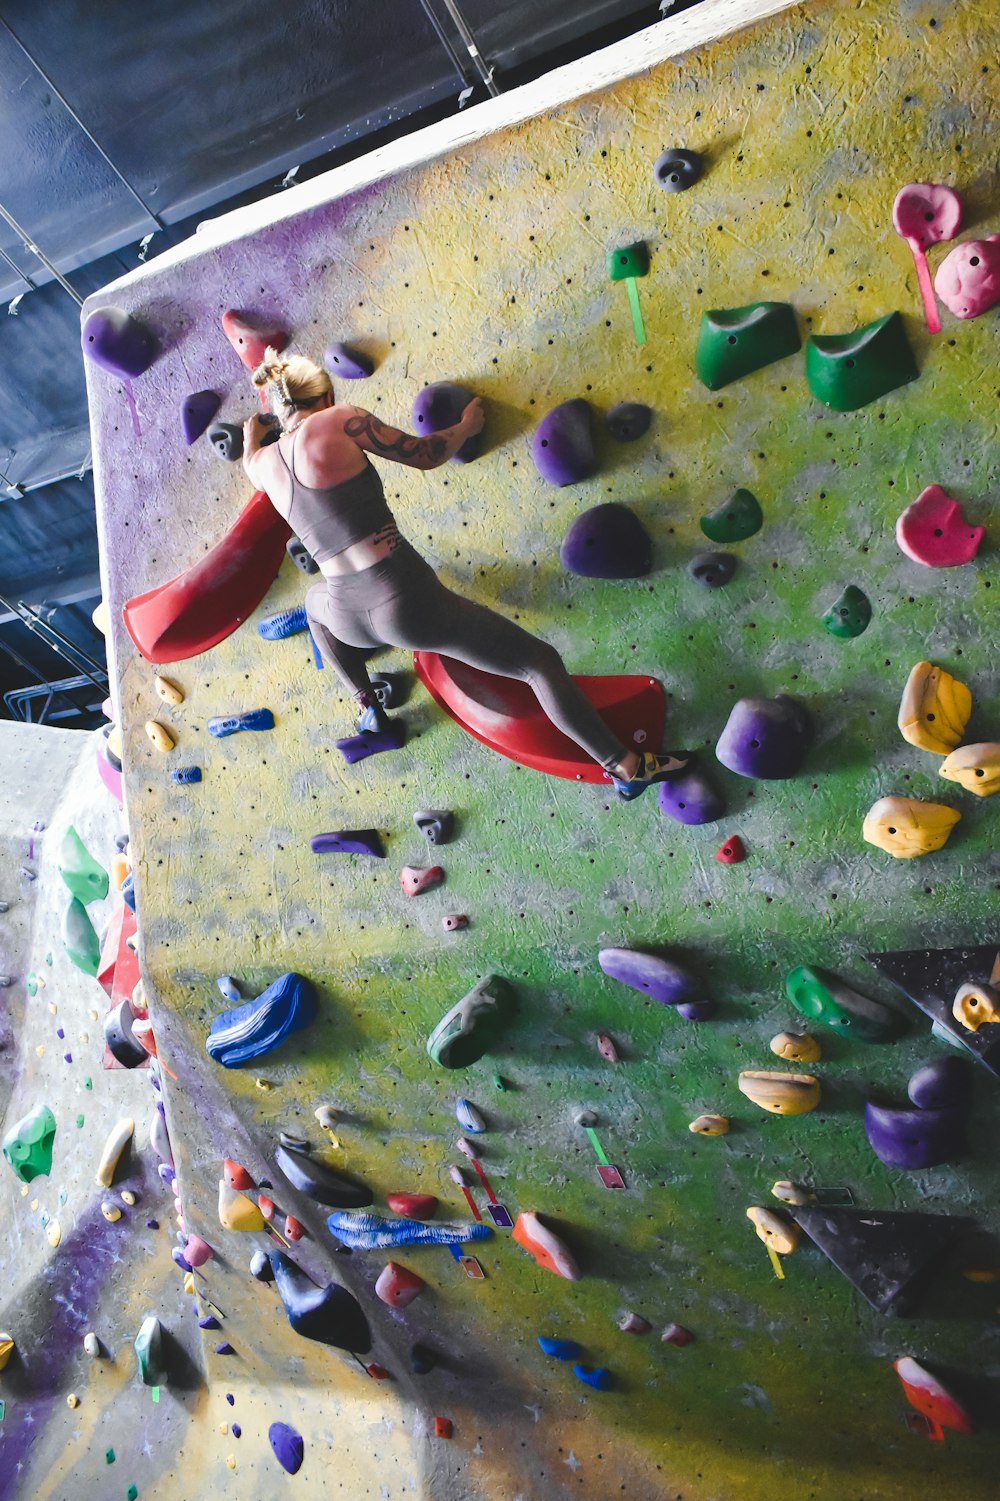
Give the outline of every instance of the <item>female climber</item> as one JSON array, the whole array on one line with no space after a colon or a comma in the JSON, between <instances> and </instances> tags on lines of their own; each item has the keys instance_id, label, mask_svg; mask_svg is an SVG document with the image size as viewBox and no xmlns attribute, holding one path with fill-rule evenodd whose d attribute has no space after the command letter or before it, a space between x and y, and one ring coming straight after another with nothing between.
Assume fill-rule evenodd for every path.
<instances>
[{"instance_id":1,"label":"female climber","mask_svg":"<svg viewBox=\"0 0 1000 1501\"><path fill-rule=\"evenodd\" d=\"M281 357L270 347L253 376L255 386L266 388L271 413L282 423L279 441L261 444L269 426L259 414L244 424L244 468L256 487L264 490L314 558L324 576L306 595L306 614L315 643L362 708L358 732L389 729L392 725L376 696L366 666L367 658L382 645L440 653L486 672L518 679L530 686L550 720L608 772L620 798L631 801L650 785L684 769L688 759L625 749L568 675L556 650L501 615L446 588L399 531L385 500L381 481L366 454L427 471L445 464L484 424L481 402L473 398L455 425L425 437L412 436L387 425L363 408L335 401L328 373L303 356Z\"/></svg>"}]
</instances>

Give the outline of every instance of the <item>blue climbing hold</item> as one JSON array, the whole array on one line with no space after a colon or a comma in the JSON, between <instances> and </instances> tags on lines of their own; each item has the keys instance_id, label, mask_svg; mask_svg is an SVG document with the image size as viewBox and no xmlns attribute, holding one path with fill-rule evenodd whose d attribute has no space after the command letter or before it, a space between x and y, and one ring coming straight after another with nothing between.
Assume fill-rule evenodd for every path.
<instances>
[{"instance_id":1,"label":"blue climbing hold","mask_svg":"<svg viewBox=\"0 0 1000 1501\"><path fill-rule=\"evenodd\" d=\"M208 730L215 738L223 738L235 733L248 730L258 731L274 729L274 719L272 711L266 707L231 716L210 718L208 722Z\"/></svg>"},{"instance_id":2,"label":"blue climbing hold","mask_svg":"<svg viewBox=\"0 0 1000 1501\"><path fill-rule=\"evenodd\" d=\"M126 877L121 886L121 894L125 903L134 914L136 911L136 902L134 882L134 873L130 872Z\"/></svg>"},{"instance_id":3,"label":"blue climbing hold","mask_svg":"<svg viewBox=\"0 0 1000 1501\"><path fill-rule=\"evenodd\" d=\"M273 1249L268 1254L276 1285L291 1327L300 1336L360 1354L366 1353L371 1347L370 1329L362 1308L347 1289L333 1282L319 1288L284 1252Z\"/></svg>"},{"instance_id":4,"label":"blue climbing hold","mask_svg":"<svg viewBox=\"0 0 1000 1501\"><path fill-rule=\"evenodd\" d=\"M343 1210L332 1213L327 1220L327 1225L334 1237L353 1250L389 1249L400 1245L417 1244L456 1244L467 1241L484 1239L492 1234L492 1227L482 1222L472 1223L423 1222L404 1219L392 1220L364 1210Z\"/></svg>"},{"instance_id":5,"label":"blue climbing hold","mask_svg":"<svg viewBox=\"0 0 1000 1501\"><path fill-rule=\"evenodd\" d=\"M572 1340L538 1336L538 1343L544 1354L553 1358L563 1361L577 1360L583 1353L582 1347L576 1342Z\"/></svg>"},{"instance_id":6,"label":"blue climbing hold","mask_svg":"<svg viewBox=\"0 0 1000 1501\"><path fill-rule=\"evenodd\" d=\"M206 1046L213 1059L225 1067L235 1067L275 1050L291 1033L308 1025L316 1015L316 994L311 982L301 974L288 972L277 979L259 996L234 1010L225 1012L213 1020Z\"/></svg>"},{"instance_id":7,"label":"blue climbing hold","mask_svg":"<svg viewBox=\"0 0 1000 1501\"><path fill-rule=\"evenodd\" d=\"M313 836L310 842L311 851L316 854L329 853L359 853L384 858L386 853L379 832L374 829L333 831Z\"/></svg>"},{"instance_id":8,"label":"blue climbing hold","mask_svg":"<svg viewBox=\"0 0 1000 1501\"><path fill-rule=\"evenodd\" d=\"M303 1463L304 1453L304 1442L302 1437L291 1425L281 1422L275 1422L270 1425L268 1435L271 1448L282 1467L290 1474L296 1474Z\"/></svg>"},{"instance_id":9,"label":"blue climbing hold","mask_svg":"<svg viewBox=\"0 0 1000 1501\"><path fill-rule=\"evenodd\" d=\"M202 770L197 765L174 769L171 774L172 781L177 784L186 785L202 782Z\"/></svg>"},{"instance_id":10,"label":"blue climbing hold","mask_svg":"<svg viewBox=\"0 0 1000 1501\"><path fill-rule=\"evenodd\" d=\"M590 1368L578 1363L573 1366L573 1373L580 1381L596 1390L605 1391L612 1389L613 1385L613 1378L610 1371L604 1367Z\"/></svg>"},{"instance_id":11,"label":"blue climbing hold","mask_svg":"<svg viewBox=\"0 0 1000 1501\"><path fill-rule=\"evenodd\" d=\"M263 639L270 640L284 639L304 631L308 628L307 614L303 605L293 609L280 612L266 618L258 624L258 633Z\"/></svg>"}]
</instances>

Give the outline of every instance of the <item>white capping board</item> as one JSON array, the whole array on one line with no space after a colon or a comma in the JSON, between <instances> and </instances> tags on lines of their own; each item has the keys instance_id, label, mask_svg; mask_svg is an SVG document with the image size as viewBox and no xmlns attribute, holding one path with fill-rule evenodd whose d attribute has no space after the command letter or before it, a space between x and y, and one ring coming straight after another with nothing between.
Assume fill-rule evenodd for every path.
<instances>
[{"instance_id":1,"label":"white capping board","mask_svg":"<svg viewBox=\"0 0 1000 1501\"><path fill-rule=\"evenodd\" d=\"M698 5L520 87L404 137L306 182L201 224L195 235L113 282L88 300L88 311L95 300L114 288L132 286L216 247L241 238L428 161L460 147L646 71L664 61L793 7L795 0L704 0Z\"/></svg>"}]
</instances>

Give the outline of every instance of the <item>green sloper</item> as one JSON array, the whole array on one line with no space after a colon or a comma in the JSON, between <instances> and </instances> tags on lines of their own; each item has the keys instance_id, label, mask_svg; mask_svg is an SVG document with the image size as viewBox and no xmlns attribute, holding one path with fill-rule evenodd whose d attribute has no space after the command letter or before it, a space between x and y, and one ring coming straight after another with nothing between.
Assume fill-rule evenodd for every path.
<instances>
[{"instance_id":1,"label":"green sloper","mask_svg":"<svg viewBox=\"0 0 1000 1501\"><path fill-rule=\"evenodd\" d=\"M74 827L70 824L61 844L58 861L60 875L74 898L85 904L98 900L102 900L108 895L109 883L108 873L89 852Z\"/></svg>"},{"instance_id":2,"label":"green sloper","mask_svg":"<svg viewBox=\"0 0 1000 1501\"><path fill-rule=\"evenodd\" d=\"M872 619L872 606L866 595L856 585L847 585L839 597L822 616L822 622L828 633L839 639L852 639L861 635L866 629Z\"/></svg>"},{"instance_id":3,"label":"green sloper","mask_svg":"<svg viewBox=\"0 0 1000 1501\"><path fill-rule=\"evenodd\" d=\"M899 312L892 312L864 327L842 335L814 335L806 342L806 379L813 396L835 411L853 411L916 379L919 373Z\"/></svg>"},{"instance_id":4,"label":"green sloper","mask_svg":"<svg viewBox=\"0 0 1000 1501\"><path fill-rule=\"evenodd\" d=\"M487 976L482 980L448 1011L432 1032L427 1044L427 1052L436 1063L447 1068L463 1068L476 1061L489 1050L506 1024L516 1004L513 990L505 980L496 976Z\"/></svg>"},{"instance_id":5,"label":"green sloper","mask_svg":"<svg viewBox=\"0 0 1000 1501\"><path fill-rule=\"evenodd\" d=\"M852 989L830 970L800 965L788 974L785 985L787 997L802 1015L862 1041L885 1041L897 1035L900 1029L900 1019L892 1010Z\"/></svg>"},{"instance_id":6,"label":"green sloper","mask_svg":"<svg viewBox=\"0 0 1000 1501\"><path fill-rule=\"evenodd\" d=\"M68 956L76 966L89 975L96 977L100 960L100 946L98 936L81 900L74 896L65 908L62 924L62 940Z\"/></svg>"},{"instance_id":7,"label":"green sloper","mask_svg":"<svg viewBox=\"0 0 1000 1501\"><path fill-rule=\"evenodd\" d=\"M763 513L757 498L746 488L737 488L728 500L700 520L701 531L711 540L718 543L731 543L745 540L757 533L763 525Z\"/></svg>"},{"instance_id":8,"label":"green sloper","mask_svg":"<svg viewBox=\"0 0 1000 1501\"><path fill-rule=\"evenodd\" d=\"M789 304L776 302L759 302L738 308L709 310L703 313L695 359L695 369L699 380L710 390L717 390L799 350L801 343L793 308Z\"/></svg>"}]
</instances>

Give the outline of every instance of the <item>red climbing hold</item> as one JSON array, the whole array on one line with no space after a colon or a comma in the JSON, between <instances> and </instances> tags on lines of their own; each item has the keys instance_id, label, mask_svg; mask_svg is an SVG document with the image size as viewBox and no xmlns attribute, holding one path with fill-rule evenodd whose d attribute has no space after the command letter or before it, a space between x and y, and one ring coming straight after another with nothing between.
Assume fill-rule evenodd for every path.
<instances>
[{"instance_id":1,"label":"red climbing hold","mask_svg":"<svg viewBox=\"0 0 1000 1501\"><path fill-rule=\"evenodd\" d=\"M296 1242L302 1238L305 1233L303 1225L293 1216L290 1214L286 1216L284 1228L284 1233L290 1241Z\"/></svg>"},{"instance_id":2,"label":"red climbing hold","mask_svg":"<svg viewBox=\"0 0 1000 1501\"><path fill-rule=\"evenodd\" d=\"M374 1379L379 1381L391 1379L389 1371L379 1363L375 1362L371 1362L366 1368L367 1374Z\"/></svg>"},{"instance_id":3,"label":"red climbing hold","mask_svg":"<svg viewBox=\"0 0 1000 1501\"><path fill-rule=\"evenodd\" d=\"M982 526L973 526L965 520L960 505L940 485L930 484L897 518L895 532L897 544L904 553L916 562L928 567L952 567L965 565L975 556L984 535Z\"/></svg>"},{"instance_id":4,"label":"red climbing hold","mask_svg":"<svg viewBox=\"0 0 1000 1501\"><path fill-rule=\"evenodd\" d=\"M402 1192L394 1192L386 1195L387 1206L396 1214L405 1218L420 1221L425 1221L433 1217L439 1201L434 1195Z\"/></svg>"},{"instance_id":5,"label":"red climbing hold","mask_svg":"<svg viewBox=\"0 0 1000 1501\"><path fill-rule=\"evenodd\" d=\"M375 1285L375 1291L380 1300L393 1308L402 1308L407 1306L426 1288L426 1283L422 1277L397 1263L390 1261L379 1275Z\"/></svg>"},{"instance_id":6,"label":"red climbing hold","mask_svg":"<svg viewBox=\"0 0 1000 1501\"><path fill-rule=\"evenodd\" d=\"M265 1194L259 1193L257 1202L260 1212L265 1221L270 1222L273 1218L275 1213L276 1207L273 1200Z\"/></svg>"},{"instance_id":7,"label":"red climbing hold","mask_svg":"<svg viewBox=\"0 0 1000 1501\"><path fill-rule=\"evenodd\" d=\"M725 864L736 864L746 859L746 850L741 839L738 835L733 835L724 843L716 853L715 860Z\"/></svg>"},{"instance_id":8,"label":"red climbing hold","mask_svg":"<svg viewBox=\"0 0 1000 1501\"><path fill-rule=\"evenodd\" d=\"M413 896L434 888L444 881L444 870L438 866L433 866L428 868L406 867L400 872L400 883L406 895Z\"/></svg>"},{"instance_id":9,"label":"red climbing hold","mask_svg":"<svg viewBox=\"0 0 1000 1501\"><path fill-rule=\"evenodd\" d=\"M517 680L487 673L435 653L414 652L415 670L432 697L465 731L495 751L525 766L568 779L608 785L608 776L585 752L551 723L529 686ZM574 681L624 746L657 750L661 744L665 715L665 696L661 685L652 678L636 675L574 677Z\"/></svg>"},{"instance_id":10,"label":"red climbing hold","mask_svg":"<svg viewBox=\"0 0 1000 1501\"><path fill-rule=\"evenodd\" d=\"M451 1419L441 1416L435 1416L435 1436L442 1438L449 1439L453 1437L453 1423Z\"/></svg>"},{"instance_id":11,"label":"red climbing hold","mask_svg":"<svg viewBox=\"0 0 1000 1501\"><path fill-rule=\"evenodd\" d=\"M285 544L291 534L289 524L274 510L265 492L257 490L223 538L195 564L175 578L127 601L123 608L124 623L140 653L151 663L173 662L205 652L235 631L257 607L276 575L285 554Z\"/></svg>"},{"instance_id":12,"label":"red climbing hold","mask_svg":"<svg viewBox=\"0 0 1000 1501\"><path fill-rule=\"evenodd\" d=\"M270 346L279 352L284 349L288 341L288 334L280 328L260 329L251 326L239 312L229 310L221 316L222 326L227 338L245 366L252 371L263 362L266 348Z\"/></svg>"},{"instance_id":13,"label":"red climbing hold","mask_svg":"<svg viewBox=\"0 0 1000 1501\"><path fill-rule=\"evenodd\" d=\"M230 1159L225 1159L223 1165L223 1176L227 1186L235 1190L244 1191L255 1188L254 1180L243 1166Z\"/></svg>"}]
</instances>

